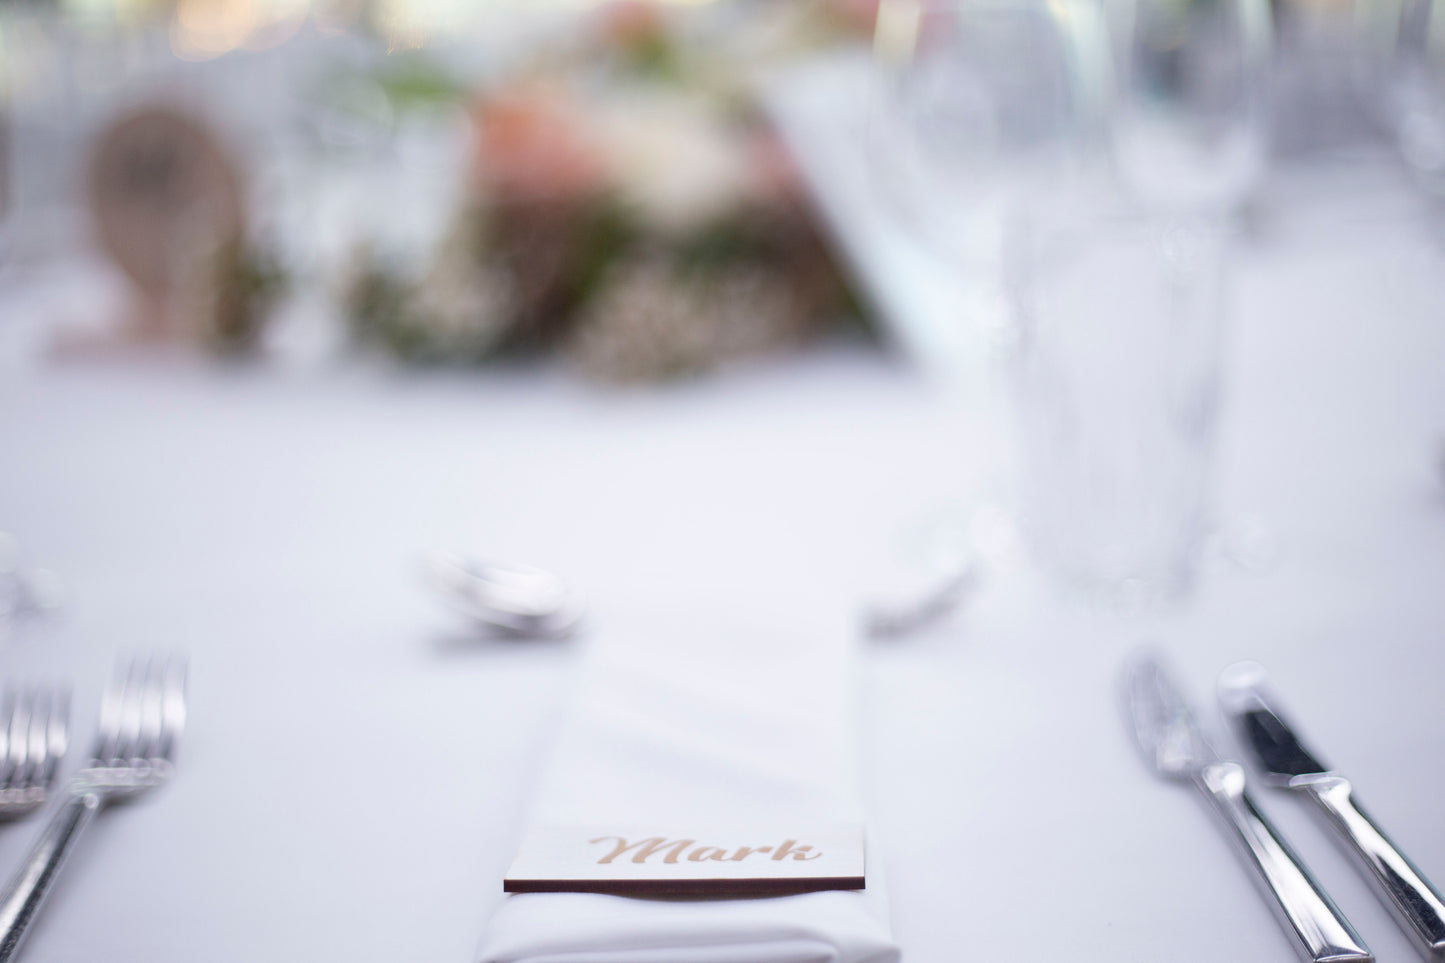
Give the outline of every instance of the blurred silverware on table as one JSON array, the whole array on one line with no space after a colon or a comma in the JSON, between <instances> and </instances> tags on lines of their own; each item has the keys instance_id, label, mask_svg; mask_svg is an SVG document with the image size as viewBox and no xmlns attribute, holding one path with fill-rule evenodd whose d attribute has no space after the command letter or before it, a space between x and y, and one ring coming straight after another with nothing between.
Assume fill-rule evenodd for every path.
<instances>
[{"instance_id":1,"label":"blurred silverware on table","mask_svg":"<svg viewBox=\"0 0 1445 963\"><path fill-rule=\"evenodd\" d=\"M867 636L875 640L888 640L906 637L941 622L972 596L982 580L981 566L975 562L965 562L924 584L912 587L908 593L872 602L863 613L864 629Z\"/></svg>"},{"instance_id":2,"label":"blurred silverware on table","mask_svg":"<svg viewBox=\"0 0 1445 963\"><path fill-rule=\"evenodd\" d=\"M0 717L3 728L0 732L0 819L13 819L29 814L47 800L68 747L68 736L70 697L68 689L61 687L41 687L33 685L7 688Z\"/></svg>"},{"instance_id":3,"label":"blurred silverware on table","mask_svg":"<svg viewBox=\"0 0 1445 963\"><path fill-rule=\"evenodd\" d=\"M1229 666L1219 678L1219 695L1224 711L1236 728L1242 741L1252 750L1268 784L1304 793L1318 804L1376 886L1378 892L1422 950L1438 959L1445 958L1445 898L1399 849L1355 800L1351 781L1325 765L1303 745L1288 722L1279 714L1278 705L1262 666L1250 661Z\"/></svg>"},{"instance_id":4,"label":"blurred silverware on table","mask_svg":"<svg viewBox=\"0 0 1445 963\"><path fill-rule=\"evenodd\" d=\"M59 580L53 572L45 568L27 567L22 564L22 551L19 541L9 533L0 531L0 635L21 619L42 617L56 611L60 606L62 593Z\"/></svg>"},{"instance_id":5,"label":"blurred silverware on table","mask_svg":"<svg viewBox=\"0 0 1445 963\"><path fill-rule=\"evenodd\" d=\"M1014 569L1020 561L1022 550L1017 514L992 500L981 500L961 510L955 507L920 518L896 550L882 553L883 562L870 575L868 597L860 614L865 637L875 641L892 641L920 634L944 624L975 601L988 578Z\"/></svg>"},{"instance_id":6,"label":"blurred silverware on table","mask_svg":"<svg viewBox=\"0 0 1445 963\"><path fill-rule=\"evenodd\" d=\"M1165 777L1194 785L1207 799L1228 826L1272 896L1276 908L1304 959L1313 963L1373 960L1373 955L1306 868L1256 807L1245 788L1245 772L1239 763L1221 758L1204 736L1183 698L1157 657L1145 653L1129 664L1125 687L1136 741L1147 762Z\"/></svg>"},{"instance_id":7,"label":"blurred silverware on table","mask_svg":"<svg viewBox=\"0 0 1445 963\"><path fill-rule=\"evenodd\" d=\"M104 806L138 796L166 783L173 772L174 752L184 726L186 711L186 662L179 658L135 659L116 673L102 701L100 719L88 764L77 774L33 849L0 895L0 963L14 959L28 931L80 835Z\"/></svg>"},{"instance_id":8,"label":"blurred silverware on table","mask_svg":"<svg viewBox=\"0 0 1445 963\"><path fill-rule=\"evenodd\" d=\"M427 582L451 607L495 633L521 639L562 639L574 633L581 621L583 613L581 603L567 584L556 575L536 567L506 562L479 562L450 552L436 551L427 555L425 572Z\"/></svg>"}]
</instances>

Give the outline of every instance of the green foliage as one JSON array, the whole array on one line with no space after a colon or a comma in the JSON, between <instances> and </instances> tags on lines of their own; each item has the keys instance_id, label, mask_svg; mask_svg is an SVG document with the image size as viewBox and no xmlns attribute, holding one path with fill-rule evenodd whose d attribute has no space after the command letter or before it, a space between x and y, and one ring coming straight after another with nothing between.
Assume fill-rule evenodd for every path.
<instances>
[{"instance_id":1,"label":"green foliage","mask_svg":"<svg viewBox=\"0 0 1445 963\"><path fill-rule=\"evenodd\" d=\"M242 356L255 350L266 323L271 306L289 283L287 275L274 259L243 240L237 239L221 246L215 254L209 272L213 298L202 334L206 344L215 353L225 356Z\"/></svg>"}]
</instances>

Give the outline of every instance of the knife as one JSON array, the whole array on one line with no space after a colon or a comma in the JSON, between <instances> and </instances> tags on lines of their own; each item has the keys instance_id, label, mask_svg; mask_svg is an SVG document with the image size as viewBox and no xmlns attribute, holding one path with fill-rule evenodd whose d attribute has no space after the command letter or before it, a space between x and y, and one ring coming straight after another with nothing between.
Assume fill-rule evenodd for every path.
<instances>
[{"instance_id":1,"label":"knife","mask_svg":"<svg viewBox=\"0 0 1445 963\"><path fill-rule=\"evenodd\" d=\"M1445 959L1445 899L1410 860L1398 849L1354 798L1351 782L1322 763L1304 746L1277 709L1277 701L1269 689L1263 668L1249 661L1229 667L1220 677L1219 694L1225 712L1255 755L1269 783L1305 793L1318 803L1373 879L1388 906L1394 910L1403 927L1417 939L1424 950L1436 959Z\"/></svg>"},{"instance_id":2,"label":"knife","mask_svg":"<svg viewBox=\"0 0 1445 963\"><path fill-rule=\"evenodd\" d=\"M1222 759L1205 739L1181 695L1156 657L1144 654L1131 663L1126 674L1126 692L1136 740L1147 761L1163 776L1191 783L1202 792L1228 826L1260 877L1304 959L1313 963L1362 963L1375 959L1361 939L1245 792L1245 773L1240 763Z\"/></svg>"}]
</instances>

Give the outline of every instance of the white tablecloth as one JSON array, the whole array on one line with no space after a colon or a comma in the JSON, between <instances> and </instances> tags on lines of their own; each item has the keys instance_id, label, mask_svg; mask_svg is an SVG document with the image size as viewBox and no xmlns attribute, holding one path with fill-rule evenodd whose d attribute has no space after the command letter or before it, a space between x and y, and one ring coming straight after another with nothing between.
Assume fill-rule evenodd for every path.
<instances>
[{"instance_id":1,"label":"white tablecloth","mask_svg":"<svg viewBox=\"0 0 1445 963\"><path fill-rule=\"evenodd\" d=\"M419 589L414 566L422 550L445 547L550 566L582 586L600 623L717 587L714 605L766 616L787 609L795 574L836 586L835 604L852 610L901 531L941 504L965 503L989 478L988 426L888 358L838 349L674 388L602 393L554 373L418 376L364 370L300 373L160 361L8 370L0 396L0 522L71 589L64 619L11 641L0 655L5 672L60 672L75 680L77 741L83 744L112 654L151 648L190 650L193 711L176 781L153 799L106 814L83 844L31 938L29 961L468 960L495 902L580 643L478 643ZM1017 573L993 579L961 620L941 632L870 651L864 724L867 791L889 876L896 934L910 963L960 960L1284 960L1292 949L1204 807L1143 769L1125 733L1114 682L1121 652L1153 633L1205 708L1216 671L1237 657L1263 660L1318 749L1354 777L1366 803L1428 874L1445 883L1445 835L1438 816L1445 748L1445 492L1438 470L1445 433L1445 264L1402 194L1379 202L1304 206L1247 244L1237 278L1219 484L1222 519L1258 518L1278 546L1269 565L1249 570L1213 562L1189 611L1147 625L1068 607ZM1260 798L1382 960L1412 958L1405 940L1300 801L1260 788ZM0 826L0 870L10 871L39 824Z\"/></svg>"}]
</instances>

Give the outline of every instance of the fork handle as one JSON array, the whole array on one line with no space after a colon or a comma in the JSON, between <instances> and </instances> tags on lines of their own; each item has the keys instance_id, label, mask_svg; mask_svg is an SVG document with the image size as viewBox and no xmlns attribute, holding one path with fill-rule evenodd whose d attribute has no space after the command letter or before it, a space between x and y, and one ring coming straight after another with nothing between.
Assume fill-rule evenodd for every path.
<instances>
[{"instance_id":1,"label":"fork handle","mask_svg":"<svg viewBox=\"0 0 1445 963\"><path fill-rule=\"evenodd\" d=\"M1277 910L1295 938L1296 947L1305 961L1320 963L1327 961L1366 963L1375 959L1354 930L1306 869L1257 808L1245 790L1245 773L1236 762L1216 762L1202 768L1195 781L1232 829L1275 902Z\"/></svg>"},{"instance_id":2,"label":"fork handle","mask_svg":"<svg viewBox=\"0 0 1445 963\"><path fill-rule=\"evenodd\" d=\"M100 809L101 799L97 793L71 793L51 818L23 865L12 878L0 895L0 963L9 963L14 960L31 924L37 915L62 867L78 838Z\"/></svg>"}]
</instances>

